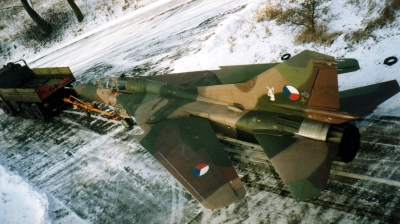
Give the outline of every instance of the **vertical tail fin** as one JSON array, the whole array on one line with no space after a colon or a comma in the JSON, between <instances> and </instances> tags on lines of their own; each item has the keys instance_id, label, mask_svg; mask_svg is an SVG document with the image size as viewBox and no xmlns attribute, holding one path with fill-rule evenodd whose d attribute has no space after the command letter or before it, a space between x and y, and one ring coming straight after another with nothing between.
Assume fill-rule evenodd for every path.
<instances>
[{"instance_id":1,"label":"vertical tail fin","mask_svg":"<svg viewBox=\"0 0 400 224\"><path fill-rule=\"evenodd\" d=\"M283 88L284 96L294 92L299 94L298 99L297 100L304 105L310 107L334 109L339 109L338 81L337 76L337 71L335 67L335 61L333 57L315 52L309 51L304 51L299 54L279 65L275 67L286 80L290 88Z\"/></svg>"}]
</instances>

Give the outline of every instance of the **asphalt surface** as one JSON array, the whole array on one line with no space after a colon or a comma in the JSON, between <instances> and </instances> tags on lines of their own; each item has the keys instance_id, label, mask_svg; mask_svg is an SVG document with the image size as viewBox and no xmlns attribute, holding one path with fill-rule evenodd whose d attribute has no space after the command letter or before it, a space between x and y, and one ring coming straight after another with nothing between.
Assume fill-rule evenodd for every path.
<instances>
[{"instance_id":1,"label":"asphalt surface","mask_svg":"<svg viewBox=\"0 0 400 224\"><path fill-rule=\"evenodd\" d=\"M57 199L64 207L48 211L55 222L72 212L83 220L95 223L129 223L133 222L172 223L185 223L245 221L272 222L282 220L289 223L310 221L316 223L320 221L339 222L345 221L364 222L380 221L387 223L396 223L400 218L400 188L397 186L400 174L399 149L399 117L375 117L358 122L358 126L362 132L361 147L356 159L350 164L335 162L333 166L333 172L341 171L342 173L331 175L327 190L321 193L319 197L300 203L295 202L274 170L269 161L256 156L260 151L250 145L220 141L229 152L230 158L245 184L248 194L246 198L222 210L213 212L202 209L198 203L131 137L140 132L140 128L126 129L118 122L108 120L98 116L84 117L82 112L69 109L48 121L31 120L21 117L8 117L4 114L0 114L1 123L0 148L0 163L8 169L17 173L51 196ZM343 173L360 175L351 178ZM363 181L360 176L370 178Z\"/></svg>"}]
</instances>

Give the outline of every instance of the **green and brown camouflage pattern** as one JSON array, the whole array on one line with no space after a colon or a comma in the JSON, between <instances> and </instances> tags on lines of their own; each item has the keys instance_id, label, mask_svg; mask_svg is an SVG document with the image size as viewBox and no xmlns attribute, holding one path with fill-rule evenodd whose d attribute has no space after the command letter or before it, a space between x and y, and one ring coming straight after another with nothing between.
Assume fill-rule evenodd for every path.
<instances>
[{"instance_id":1,"label":"green and brown camouflage pattern","mask_svg":"<svg viewBox=\"0 0 400 224\"><path fill-rule=\"evenodd\" d=\"M365 93L370 98L377 98L372 105L363 105L369 114L379 104L399 92L400 88L396 80L339 94L337 75L359 69L357 59L344 59L336 60L330 56L310 51L304 51L283 63L225 66L219 70L191 72L147 77L115 77L105 78L94 83L83 84L75 88L77 93L88 99L107 104L123 117L129 118L133 117L143 130L143 134L135 137L206 209L218 209L245 197L245 189L237 174L218 141L216 133L241 140L259 143L295 199L301 201L314 196L326 187L331 165L334 160L349 162L355 157L359 146L360 136L357 128L346 122L359 119L358 113L354 114L348 112L361 110L352 108L349 102L354 99L359 100ZM378 92L383 88L390 88L384 93ZM194 167L204 167L200 171Z\"/></svg>"}]
</instances>

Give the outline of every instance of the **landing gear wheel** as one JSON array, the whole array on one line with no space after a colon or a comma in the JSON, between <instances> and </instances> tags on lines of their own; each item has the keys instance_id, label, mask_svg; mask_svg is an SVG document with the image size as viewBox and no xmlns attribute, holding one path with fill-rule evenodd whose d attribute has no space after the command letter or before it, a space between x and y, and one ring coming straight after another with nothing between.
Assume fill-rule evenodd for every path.
<instances>
[{"instance_id":1,"label":"landing gear wheel","mask_svg":"<svg viewBox=\"0 0 400 224\"><path fill-rule=\"evenodd\" d=\"M39 119L44 121L48 120L48 118L44 111L36 104L34 102L31 106L31 110L35 116Z\"/></svg>"},{"instance_id":2,"label":"landing gear wheel","mask_svg":"<svg viewBox=\"0 0 400 224\"><path fill-rule=\"evenodd\" d=\"M125 118L122 120L122 124L127 128L129 128L133 127L134 123L134 121L130 118Z\"/></svg>"},{"instance_id":3,"label":"landing gear wheel","mask_svg":"<svg viewBox=\"0 0 400 224\"><path fill-rule=\"evenodd\" d=\"M89 118L91 117L91 113L90 115L89 111L85 110L84 113L85 116Z\"/></svg>"},{"instance_id":4,"label":"landing gear wheel","mask_svg":"<svg viewBox=\"0 0 400 224\"><path fill-rule=\"evenodd\" d=\"M287 53L285 54L281 57L282 62L283 61L290 59L291 55L292 54Z\"/></svg>"},{"instance_id":5,"label":"landing gear wheel","mask_svg":"<svg viewBox=\"0 0 400 224\"><path fill-rule=\"evenodd\" d=\"M21 103L21 108L23 112L27 117L32 119L36 118L36 116L31 109L31 108L30 104L24 103L22 105Z\"/></svg>"},{"instance_id":6,"label":"landing gear wheel","mask_svg":"<svg viewBox=\"0 0 400 224\"><path fill-rule=\"evenodd\" d=\"M396 58L398 57L393 56L389 57L384 60L384 64L388 65L389 66L393 65L393 64L397 63L398 59Z\"/></svg>"},{"instance_id":7,"label":"landing gear wheel","mask_svg":"<svg viewBox=\"0 0 400 224\"><path fill-rule=\"evenodd\" d=\"M6 114L9 116L13 116L15 115L15 111L14 111L3 102L1 102L0 105L0 107L4 112Z\"/></svg>"}]
</instances>

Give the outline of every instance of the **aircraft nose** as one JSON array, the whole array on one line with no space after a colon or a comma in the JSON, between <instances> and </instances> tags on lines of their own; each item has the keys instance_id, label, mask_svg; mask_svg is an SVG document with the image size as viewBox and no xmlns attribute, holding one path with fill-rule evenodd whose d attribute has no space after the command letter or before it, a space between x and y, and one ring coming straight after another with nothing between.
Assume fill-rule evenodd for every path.
<instances>
[{"instance_id":1,"label":"aircraft nose","mask_svg":"<svg viewBox=\"0 0 400 224\"><path fill-rule=\"evenodd\" d=\"M74 88L74 89L77 94L80 95L82 94L82 90L86 88L87 84L81 84L77 86Z\"/></svg>"},{"instance_id":2,"label":"aircraft nose","mask_svg":"<svg viewBox=\"0 0 400 224\"><path fill-rule=\"evenodd\" d=\"M97 87L95 84L89 83L84 83L86 84L82 84L75 87L74 89L77 94L88 100L97 101Z\"/></svg>"}]
</instances>

